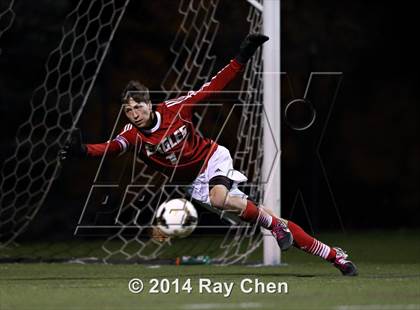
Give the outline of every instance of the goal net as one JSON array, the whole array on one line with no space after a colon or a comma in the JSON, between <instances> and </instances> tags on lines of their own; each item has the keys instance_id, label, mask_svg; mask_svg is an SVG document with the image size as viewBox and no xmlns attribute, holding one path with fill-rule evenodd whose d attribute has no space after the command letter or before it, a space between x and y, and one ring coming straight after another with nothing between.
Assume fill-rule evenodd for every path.
<instances>
[{"instance_id":1,"label":"goal net","mask_svg":"<svg viewBox=\"0 0 420 310\"><path fill-rule=\"evenodd\" d=\"M212 46L217 37L219 23L215 18L219 1L180 1L179 11L184 17L170 49L176 57L162 84L162 88L168 97L177 97L209 80L215 72L215 57L211 53ZM122 227L104 243L103 248L107 254L106 258L119 257L123 256L127 259L139 259L157 258L171 245L171 241L161 242L154 239L143 239L144 229L153 225L153 216L147 216L147 212L152 215L156 206L171 198L185 197L183 186L172 186L156 172L150 173L148 168L139 164L140 169L134 172L134 183L143 185L126 186L126 198L120 207L121 212L117 222ZM235 167L250 177L247 188L241 189L257 200L260 198L262 147L262 132L261 121L262 117L261 78L258 74L261 70L261 54L257 54L246 68L241 89L236 95L237 101L227 103L234 113L241 117L236 132L236 148L233 152ZM248 255L259 246L262 236L256 227L226 219L223 213L219 213L220 224L216 227L222 226L226 229L225 236L215 248L221 250L213 259L220 263L231 263L245 260ZM204 106L196 115L196 129L201 132L205 123L209 121L209 115L214 113L216 103L212 102ZM249 14L250 31L257 32L261 30L261 14L252 7ZM199 227L207 226L204 220L213 215L204 208L200 214ZM132 234L129 238L125 236L130 230ZM125 212L129 214L125 217L120 215ZM215 132L217 137L221 132ZM146 217L146 223L141 221Z\"/></svg>"},{"instance_id":2,"label":"goal net","mask_svg":"<svg viewBox=\"0 0 420 310\"><path fill-rule=\"evenodd\" d=\"M9 0L11 1L6 1L1 3L0 6L0 40L5 32L10 28L14 20L15 16L14 9L13 11L14 0Z\"/></svg>"},{"instance_id":3,"label":"goal net","mask_svg":"<svg viewBox=\"0 0 420 310\"><path fill-rule=\"evenodd\" d=\"M33 93L30 117L20 128L17 135L17 147L14 153L3 165L1 176L0 221L0 246L6 247L19 236L31 222L41 207L60 168L56 154L62 147L75 127L86 105L115 33L127 7L128 1L109 0L95 1L81 1L68 16L63 27L61 40L56 49L51 52L47 61L45 82ZM225 264L246 262L250 254L262 244L263 236L259 228L242 222L236 217L192 200L199 212L199 224L192 236L184 240L176 240L151 238L150 229L155 223L155 209L162 203L172 198L185 197L190 199L183 184L173 184L165 177L149 168L133 155L127 154L124 159L125 173L110 182L106 179L104 165L107 159L106 153L100 163L75 231L75 237L95 236L97 241L95 255L106 261L144 261L180 255L211 255L214 262ZM205 102L199 107L194 120L197 132L218 141L227 141L234 161L234 167L248 176L248 182L239 188L257 202L262 202L263 196L262 172L263 150L263 128L264 118L262 84L262 53L259 49L245 69L239 90L223 93L211 102ZM213 48L218 36L219 24L217 17L220 0L180 0L178 10L182 19L170 49L173 56L173 62L162 82L160 91L151 93L164 99L178 97L192 89L196 89L209 80L220 68L216 68L216 58ZM250 32L262 32L262 13L257 7L263 4L261 0L249 6L247 20ZM115 122L111 137L115 137L122 120L121 110ZM198 246L194 240L209 238L205 246ZM223 125L214 129L208 124L213 122Z\"/></svg>"},{"instance_id":4,"label":"goal net","mask_svg":"<svg viewBox=\"0 0 420 310\"><path fill-rule=\"evenodd\" d=\"M115 32L126 8L129 0L93 0L81 0L67 17L62 28L62 37L57 47L51 52L45 65L46 73L43 83L34 91L30 105L30 114L28 118L20 127L16 136L16 150L3 164L1 172L0 223L0 237L1 245L5 246L14 240L22 233L32 220L42 205L59 170L58 153L77 123L88 99ZM6 16L11 14L11 5L0 16ZM11 26L10 22L7 27Z\"/></svg>"}]
</instances>

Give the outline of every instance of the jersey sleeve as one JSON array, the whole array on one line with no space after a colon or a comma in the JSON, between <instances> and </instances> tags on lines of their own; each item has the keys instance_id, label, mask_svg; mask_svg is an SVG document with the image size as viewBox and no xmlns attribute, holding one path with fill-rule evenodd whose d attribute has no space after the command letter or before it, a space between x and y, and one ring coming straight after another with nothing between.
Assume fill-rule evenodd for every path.
<instances>
[{"instance_id":1,"label":"jersey sleeve","mask_svg":"<svg viewBox=\"0 0 420 310\"><path fill-rule=\"evenodd\" d=\"M132 125L128 123L120 133L119 133L115 139L108 141L104 143L94 144L86 144L87 149L87 153L89 157L98 157L104 155L105 153L112 156L117 156L122 154L126 152L132 145L131 140L131 136Z\"/></svg>"},{"instance_id":2,"label":"jersey sleeve","mask_svg":"<svg viewBox=\"0 0 420 310\"><path fill-rule=\"evenodd\" d=\"M203 85L199 90L195 91L191 91L185 96L180 97L172 100L165 101L166 106L169 108L173 107L177 108L178 105L192 106L197 103L204 100L213 95L224 89L239 73L243 71L244 65L239 63L234 58L230 63L221 70L208 82Z\"/></svg>"}]
</instances>

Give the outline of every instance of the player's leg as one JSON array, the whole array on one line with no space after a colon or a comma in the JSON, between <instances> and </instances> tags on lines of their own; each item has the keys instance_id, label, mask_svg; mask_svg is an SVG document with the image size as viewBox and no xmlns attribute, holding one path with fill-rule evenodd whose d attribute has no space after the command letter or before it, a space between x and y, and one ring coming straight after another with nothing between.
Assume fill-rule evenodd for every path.
<instances>
[{"instance_id":1,"label":"player's leg","mask_svg":"<svg viewBox=\"0 0 420 310\"><path fill-rule=\"evenodd\" d=\"M337 268L341 271L343 275L352 276L357 275L357 267L351 261L347 259L348 255L341 249L336 247L331 247L318 240L311 236L307 233L298 225L290 220L288 220L281 218L281 220L285 223L291 232L294 240L294 245L295 247L313 255L318 256L333 264ZM270 210L264 208L266 212L275 217L276 215Z\"/></svg>"},{"instance_id":2,"label":"player's leg","mask_svg":"<svg viewBox=\"0 0 420 310\"><path fill-rule=\"evenodd\" d=\"M352 276L357 275L357 267L349 260L347 260L348 255L343 250L329 246L311 236L307 233L298 225L292 221L280 218L269 209L262 206L257 207L253 202L243 197L237 196L233 196L229 194L229 179L225 177L218 177L210 181L210 203L215 207L231 212L239 214L242 219L250 223L254 223L272 231L274 236L279 243L280 248L287 249L292 243L295 247L313 255L318 256L333 264L341 271L343 275L348 275ZM292 238L289 239L284 229L285 225L289 229Z\"/></svg>"},{"instance_id":3,"label":"player's leg","mask_svg":"<svg viewBox=\"0 0 420 310\"><path fill-rule=\"evenodd\" d=\"M210 190L209 192L210 204L214 207L239 214L242 220L250 223L254 223L267 229L271 230L279 245L282 250L287 250L293 243L292 235L286 225L286 223L276 216L271 215L265 208L257 207L255 203L243 196L231 195L229 192L232 182L229 178L222 176L215 176L209 181Z\"/></svg>"},{"instance_id":4,"label":"player's leg","mask_svg":"<svg viewBox=\"0 0 420 310\"><path fill-rule=\"evenodd\" d=\"M341 249L336 247L331 247L318 240L311 236L307 233L298 225L292 221L281 218L278 219L285 223L291 232L294 240L294 245L295 247L313 255L318 256L333 264L337 268L341 271L343 275L352 276L357 275L357 267L351 261L347 259L348 255ZM264 209L267 213L276 218L276 215L271 210L260 206L260 209Z\"/></svg>"},{"instance_id":5,"label":"player's leg","mask_svg":"<svg viewBox=\"0 0 420 310\"><path fill-rule=\"evenodd\" d=\"M306 252L320 257L330 262L337 268L341 271L343 275L347 275L352 276L357 275L357 269L355 265L349 260L347 260L348 255L340 248L332 247L329 246L311 236L307 233L297 224L290 220L285 220L287 223L287 225L293 236L294 240L294 246Z\"/></svg>"},{"instance_id":6,"label":"player's leg","mask_svg":"<svg viewBox=\"0 0 420 310\"><path fill-rule=\"evenodd\" d=\"M255 203L248 199L245 194L238 190L237 186L239 183L246 182L247 178L241 173L233 168L233 164L229 150L224 147L219 145L216 151L211 157L208 163L205 173L205 177L208 183L207 191L210 204L214 207L237 213L245 222L254 223L272 231L281 249L285 250L291 246L293 242L292 236L286 225L276 217L272 216L263 209L258 208Z\"/></svg>"}]
</instances>

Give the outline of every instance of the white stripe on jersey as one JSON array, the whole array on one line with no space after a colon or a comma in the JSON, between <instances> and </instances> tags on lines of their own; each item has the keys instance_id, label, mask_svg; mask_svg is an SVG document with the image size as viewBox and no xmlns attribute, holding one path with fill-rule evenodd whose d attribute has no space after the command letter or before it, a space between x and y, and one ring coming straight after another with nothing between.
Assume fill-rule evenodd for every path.
<instances>
[{"instance_id":1,"label":"white stripe on jersey","mask_svg":"<svg viewBox=\"0 0 420 310\"><path fill-rule=\"evenodd\" d=\"M182 97L178 97L178 98L165 101L165 103L168 107L169 106L180 103L181 102L184 100L185 96L180 96Z\"/></svg>"},{"instance_id":2,"label":"white stripe on jersey","mask_svg":"<svg viewBox=\"0 0 420 310\"><path fill-rule=\"evenodd\" d=\"M168 108L169 107L178 104L187 99L193 96L195 92L191 91L189 92L188 92L187 96L182 96L174 99L168 100L165 102Z\"/></svg>"},{"instance_id":3,"label":"white stripe on jersey","mask_svg":"<svg viewBox=\"0 0 420 310\"><path fill-rule=\"evenodd\" d=\"M131 129L133 126L130 122L129 124L126 124L123 129L121 133L123 133Z\"/></svg>"},{"instance_id":4,"label":"white stripe on jersey","mask_svg":"<svg viewBox=\"0 0 420 310\"><path fill-rule=\"evenodd\" d=\"M168 100L165 102L168 108L169 107L178 104L187 99L191 97L196 94L196 93L201 91L206 87L210 85L211 81L215 79L225 68L229 66L230 65L227 65L214 76L212 77L210 82L207 82L204 84L202 86L198 91L189 91L187 95L188 96L182 96L178 98L170 100Z\"/></svg>"},{"instance_id":5,"label":"white stripe on jersey","mask_svg":"<svg viewBox=\"0 0 420 310\"><path fill-rule=\"evenodd\" d=\"M189 91L187 95L186 96L182 96L175 99L168 100L165 102L168 108L172 106L180 103L189 98L190 98L198 92L193 91ZM208 85L210 83L205 83L202 88Z\"/></svg>"}]
</instances>

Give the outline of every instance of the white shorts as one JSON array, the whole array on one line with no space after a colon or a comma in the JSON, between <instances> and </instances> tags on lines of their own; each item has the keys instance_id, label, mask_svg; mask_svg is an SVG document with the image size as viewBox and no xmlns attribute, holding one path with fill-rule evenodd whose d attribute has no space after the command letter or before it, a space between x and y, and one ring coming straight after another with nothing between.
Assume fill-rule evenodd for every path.
<instances>
[{"instance_id":1,"label":"white shorts","mask_svg":"<svg viewBox=\"0 0 420 310\"><path fill-rule=\"evenodd\" d=\"M197 177L193 182L189 191L193 198L204 203L210 204L209 193L209 181L214 177L219 175L228 177L229 179L233 181L232 187L229 191L230 195L240 196L247 198L245 194L238 189L238 184L247 181L247 177L233 168L233 162L229 150L221 145L218 145L217 149L210 158L208 162L207 167L204 172Z\"/></svg>"}]
</instances>

